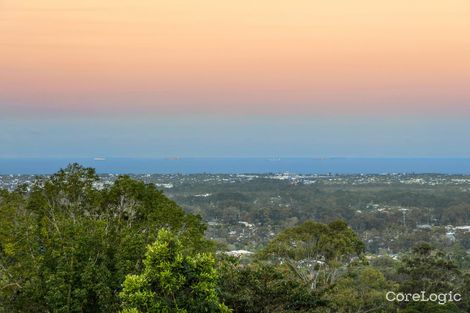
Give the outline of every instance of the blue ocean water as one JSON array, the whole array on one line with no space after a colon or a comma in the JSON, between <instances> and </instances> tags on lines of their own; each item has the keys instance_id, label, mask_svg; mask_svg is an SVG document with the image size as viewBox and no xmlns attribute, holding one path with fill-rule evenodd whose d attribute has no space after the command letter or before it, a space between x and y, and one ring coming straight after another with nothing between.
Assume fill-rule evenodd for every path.
<instances>
[{"instance_id":1,"label":"blue ocean water","mask_svg":"<svg viewBox=\"0 0 470 313\"><path fill-rule=\"evenodd\" d=\"M88 167L95 167L98 173L132 174L153 173L169 174L180 173L185 174L208 173L276 173L286 172L302 174L362 174L408 173L470 174L470 158L278 158L274 159L266 158L184 158L176 159L154 158L108 158L104 160L96 160L92 158L2 158L0 162L0 174L48 174L53 173L71 163L76 162Z\"/></svg>"}]
</instances>

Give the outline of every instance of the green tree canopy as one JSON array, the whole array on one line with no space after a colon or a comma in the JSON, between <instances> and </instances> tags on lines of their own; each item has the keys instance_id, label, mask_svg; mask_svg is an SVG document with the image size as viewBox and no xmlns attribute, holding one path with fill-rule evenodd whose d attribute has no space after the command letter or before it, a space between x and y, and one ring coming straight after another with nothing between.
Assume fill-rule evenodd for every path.
<instances>
[{"instance_id":1,"label":"green tree canopy","mask_svg":"<svg viewBox=\"0 0 470 313\"><path fill-rule=\"evenodd\" d=\"M405 276L401 283L401 288L404 292L417 293L424 291L428 293L456 291L463 283L463 277L456 265L448 255L426 243L421 243L414 247L411 252L403 258L398 273Z\"/></svg>"},{"instance_id":2,"label":"green tree canopy","mask_svg":"<svg viewBox=\"0 0 470 313\"><path fill-rule=\"evenodd\" d=\"M381 272L369 266L358 266L350 270L348 274L338 279L335 285L324 293L322 298L326 303L326 307L324 311L328 312L343 313L356 313L377 312L375 313L396 312L394 303L385 301L387 292L396 290L397 285L387 281Z\"/></svg>"},{"instance_id":3,"label":"green tree canopy","mask_svg":"<svg viewBox=\"0 0 470 313\"><path fill-rule=\"evenodd\" d=\"M29 190L21 188L13 192L1 192L0 200L0 308L8 312L117 312L119 305L117 294L126 275L130 273L139 273L142 269L146 246L155 241L159 230L163 228L170 229L179 235L186 251L203 251L211 249L211 245L204 238L205 225L199 217L185 213L183 209L166 197L153 185L134 180L126 176L121 176L112 184L106 185L101 182L93 169L83 167L77 164L73 164L49 177L39 178Z\"/></svg>"},{"instance_id":4,"label":"green tree canopy","mask_svg":"<svg viewBox=\"0 0 470 313\"><path fill-rule=\"evenodd\" d=\"M305 287L304 283L294 276L286 265L282 265L270 264L266 262L256 262L245 265L240 264L238 260L233 258L224 258L219 262L221 296L226 304L232 309L234 313L256 313L279 312L308 312L319 304L319 297L311 293L309 289Z\"/></svg>"},{"instance_id":5,"label":"green tree canopy","mask_svg":"<svg viewBox=\"0 0 470 313\"><path fill-rule=\"evenodd\" d=\"M178 313L195 312L229 312L228 308L219 301L216 291L218 276L215 266L215 258L209 254L184 255L182 244L169 230L163 229L159 231L157 240L152 244L148 246L144 262L144 268L141 274L127 276L123 284L124 288L120 294L124 308L123 312L130 313L130 312L167 313L173 312Z\"/></svg>"},{"instance_id":6,"label":"green tree canopy","mask_svg":"<svg viewBox=\"0 0 470 313\"><path fill-rule=\"evenodd\" d=\"M335 282L342 268L346 267L353 262L359 259L364 251L364 245L355 233L343 221L335 221L328 224L324 224L311 221L307 221L300 225L283 231L269 243L260 256L289 264L294 272L303 280L309 282L311 290L320 287L325 287Z\"/></svg>"},{"instance_id":7,"label":"green tree canopy","mask_svg":"<svg viewBox=\"0 0 470 313\"><path fill-rule=\"evenodd\" d=\"M410 253L402 258L401 265L398 269L398 273L402 275L400 283L400 289L405 293L419 293L424 291L427 295L434 293L446 293L451 292L460 294L463 301L450 303L443 305L434 302L424 303L413 303L404 304L405 307L404 312L465 312L469 307L470 292L469 287L469 276L462 273L449 255L427 243L420 243L412 249Z\"/></svg>"}]
</instances>

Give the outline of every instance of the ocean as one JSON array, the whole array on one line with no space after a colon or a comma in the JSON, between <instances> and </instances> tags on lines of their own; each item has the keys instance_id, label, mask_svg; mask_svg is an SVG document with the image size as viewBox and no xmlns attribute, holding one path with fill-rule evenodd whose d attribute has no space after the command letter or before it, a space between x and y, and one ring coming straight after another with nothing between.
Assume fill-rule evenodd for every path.
<instances>
[{"instance_id":1,"label":"ocean","mask_svg":"<svg viewBox=\"0 0 470 313\"><path fill-rule=\"evenodd\" d=\"M130 174L177 174L218 173L222 174L241 173L278 173L319 174L375 174L398 173L412 173L421 174L428 173L451 174L470 174L470 158L309 158L305 157L290 158L172 158L108 158L104 159L84 158L0 158L0 174L52 174L71 163L76 162L85 166L96 168L98 173Z\"/></svg>"}]
</instances>

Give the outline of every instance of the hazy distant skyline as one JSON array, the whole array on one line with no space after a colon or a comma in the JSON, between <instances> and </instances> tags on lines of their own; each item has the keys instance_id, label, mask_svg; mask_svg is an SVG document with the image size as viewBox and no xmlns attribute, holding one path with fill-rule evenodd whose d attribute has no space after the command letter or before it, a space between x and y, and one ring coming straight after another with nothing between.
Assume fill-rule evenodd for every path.
<instances>
[{"instance_id":1,"label":"hazy distant skyline","mask_svg":"<svg viewBox=\"0 0 470 313\"><path fill-rule=\"evenodd\" d=\"M470 126L465 125L470 116L470 3L466 0L375 1L371 0L227 1L204 0L142 1L87 0L77 1L49 0L1 0L0 6L0 157L55 156L164 156L169 155L204 156L470 156Z\"/></svg>"}]
</instances>

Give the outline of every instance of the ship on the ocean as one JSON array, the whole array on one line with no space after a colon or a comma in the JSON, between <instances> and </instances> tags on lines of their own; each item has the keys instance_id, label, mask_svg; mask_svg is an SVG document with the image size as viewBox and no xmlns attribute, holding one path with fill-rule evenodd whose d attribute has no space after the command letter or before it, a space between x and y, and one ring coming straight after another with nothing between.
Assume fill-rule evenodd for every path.
<instances>
[{"instance_id":1,"label":"ship on the ocean","mask_svg":"<svg viewBox=\"0 0 470 313\"><path fill-rule=\"evenodd\" d=\"M165 160L179 160L182 158L179 156L172 156L168 157L165 157Z\"/></svg>"}]
</instances>

